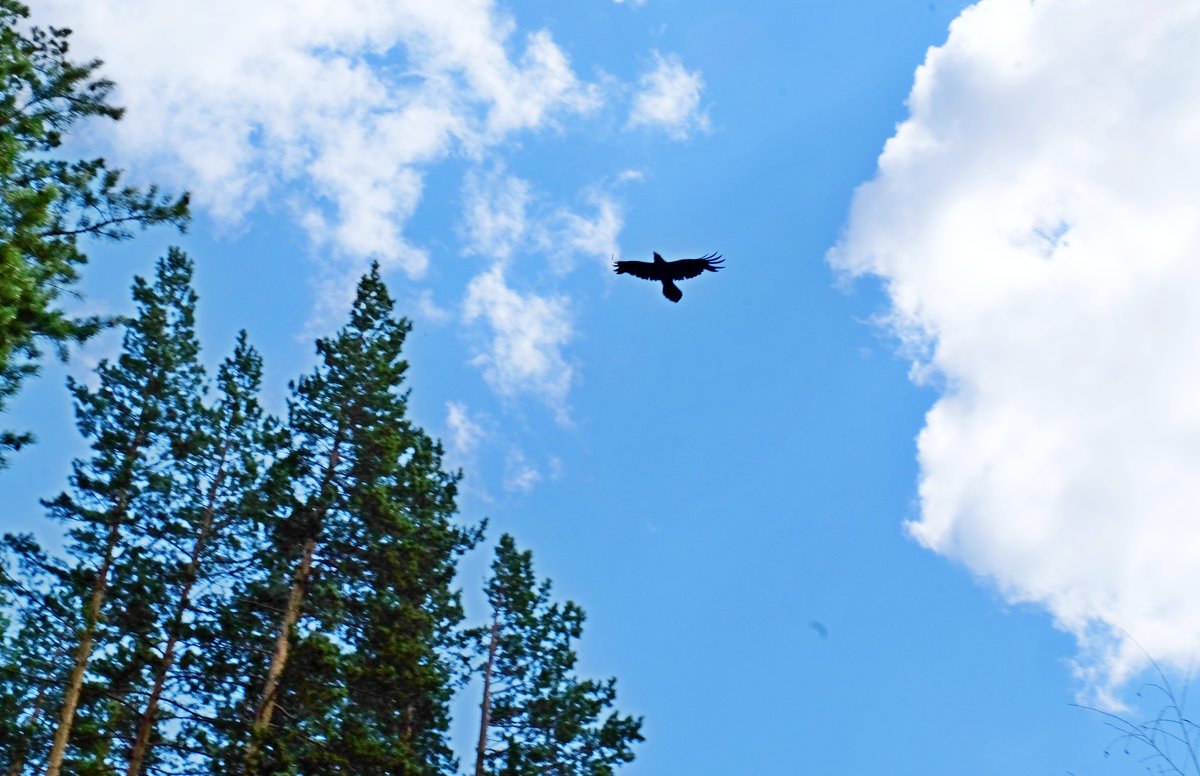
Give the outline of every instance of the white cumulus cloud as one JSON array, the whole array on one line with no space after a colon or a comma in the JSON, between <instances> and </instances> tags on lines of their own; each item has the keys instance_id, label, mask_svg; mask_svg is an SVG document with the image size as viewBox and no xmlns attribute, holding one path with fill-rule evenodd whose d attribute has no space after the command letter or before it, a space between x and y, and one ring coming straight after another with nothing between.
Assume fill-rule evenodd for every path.
<instances>
[{"instance_id":1,"label":"white cumulus cloud","mask_svg":"<svg viewBox=\"0 0 1200 776\"><path fill-rule=\"evenodd\" d=\"M1185 666L1200 650L1200 346L1200 69L1196 66L1200 4L1116 0L980 0L954 21L946 45L930 50L909 96L910 115L884 147L877 176L857 191L844 237L829 256L842 272L882 277L891 300L890 322L917 359L915 371L944 387L918 438L920 516L908 526L919 542L994 580L1011 600L1042 604L1080 642L1079 671L1101 700L1146 663L1141 648L1158 660Z\"/></svg>"},{"instance_id":2,"label":"white cumulus cloud","mask_svg":"<svg viewBox=\"0 0 1200 776\"><path fill-rule=\"evenodd\" d=\"M482 368L486 381L501 395L510 397L522 393L535 394L554 410L560 422L567 422L566 398L572 381L572 368L563 356L563 349L573 335L567 298L559 296L541 296L534 292L523 294L509 287L502 264L496 264L470 281L463 307L464 320L469 323L483 318L490 328L490 341L471 362Z\"/></svg>"},{"instance_id":3,"label":"white cumulus cloud","mask_svg":"<svg viewBox=\"0 0 1200 776\"><path fill-rule=\"evenodd\" d=\"M402 230L421 200L425 168L453 153L475 156L519 131L537 128L598 107L600 90L577 79L565 54L544 29L518 36L515 23L490 0L393 0L264 0L250 4L234 0L44 0L37 9L37 21L74 27L76 55L104 58L104 73L118 84L117 100L129 111L112 132L121 159L192 190L196 204L235 224L249 209L281 200L320 245L333 249L347 266L333 275L359 271L371 257L419 278L428 264L427 251L407 241Z\"/></svg>"},{"instance_id":4,"label":"white cumulus cloud","mask_svg":"<svg viewBox=\"0 0 1200 776\"><path fill-rule=\"evenodd\" d=\"M234 229L259 208L292 218L318 250L312 280L318 291L318 308L310 325L319 329L344 311L352 296L356 278L372 260L419 280L432 260L427 248L407 235L422 201L427 173L448 159L465 159L471 167L463 182L462 251L508 266L522 248L547 252L560 270L570 269L576 256L613 254L623 219L619 205L605 193L586 195L595 215L537 201L535 184L504 170L503 150L539 129L558 129L572 117L593 116L615 90L579 79L564 51L545 29L523 30L497 0L263 0L249 4L238 0L42 0L34 10L34 22L72 27L75 59L103 58L103 74L117 83L115 101L128 109L125 119L90 136L115 163L163 184L191 190L194 205ZM501 270L481 274L468 292L468 319L483 318L496 327L494 350L478 359L492 385L507 394L530 390L562 411L571 376L561 354L571 330L562 302L553 295L511 292ZM672 57L655 54L658 69L644 77L636 116L681 138L704 123L697 108L702 81ZM450 317L426 290L414 292L418 315L434 323ZM522 335L509 322L518 313L543 327ZM518 361L503 365L496 359L512 355Z\"/></svg>"},{"instance_id":5,"label":"white cumulus cloud","mask_svg":"<svg viewBox=\"0 0 1200 776\"><path fill-rule=\"evenodd\" d=\"M654 51L654 68L640 77L639 90L635 95L628 123L629 127L646 126L658 128L677 139L684 139L696 131L709 131L709 118L699 105L704 83L701 72L687 70L676 55L664 55Z\"/></svg>"}]
</instances>

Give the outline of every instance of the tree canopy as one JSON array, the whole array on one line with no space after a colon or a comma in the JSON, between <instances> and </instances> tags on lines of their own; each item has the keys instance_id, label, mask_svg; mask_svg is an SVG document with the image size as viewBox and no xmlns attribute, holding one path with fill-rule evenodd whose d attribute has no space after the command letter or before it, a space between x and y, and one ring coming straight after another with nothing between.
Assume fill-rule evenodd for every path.
<instances>
[{"instance_id":1,"label":"tree canopy","mask_svg":"<svg viewBox=\"0 0 1200 776\"><path fill-rule=\"evenodd\" d=\"M98 365L93 383L72 382L78 428L91 449L74 463L67 489L44 505L66 532L65 555L46 553L29 535L5 536L0 570L0 764L12 776L25 773L401 774L450 776L460 771L448 734L455 699L474 675L487 687L480 734L486 748L477 773L603 776L632 759L641 721L612 711L616 682L577 678L573 644L582 634L583 610L549 601L549 583L533 576L531 554L502 536L486 589L492 626L467 630L457 582L458 560L482 539L484 525L461 524L455 502L460 474L444 468L442 446L409 417L404 346L411 324L398 315L376 265L362 278L346 326L316 343L317 365L291 385L287 420L273 418L258 403L263 363L243 331L212 382L201 363L190 258L173 248L157 262L155 277L133 281L136 314L126 321L122 352Z\"/></svg>"}]
</instances>

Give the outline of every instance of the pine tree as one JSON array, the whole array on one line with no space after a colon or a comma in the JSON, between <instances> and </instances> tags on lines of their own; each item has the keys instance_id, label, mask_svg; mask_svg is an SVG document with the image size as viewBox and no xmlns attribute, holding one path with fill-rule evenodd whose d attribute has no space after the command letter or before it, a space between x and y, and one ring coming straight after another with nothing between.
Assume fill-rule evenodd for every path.
<instances>
[{"instance_id":1,"label":"pine tree","mask_svg":"<svg viewBox=\"0 0 1200 776\"><path fill-rule=\"evenodd\" d=\"M154 186L143 192L120 183L121 172L108 169L103 159L70 161L54 158L65 134L85 118L120 119L123 111L107 102L114 84L96 76L101 62L74 63L68 59L70 30L53 28L22 30L30 10L17 0L0 0L0 411L25 379L37 371L42 348L49 344L65 355L65 345L88 338L107 323L99 317L73 318L57 305L60 297L74 285L86 257L79 245L79 237L90 236L113 240L129 239L132 227L168 223L183 228L188 218L187 195L174 198L161 195ZM8 452L31 440L29 435L2 431L0 435L0 466Z\"/></svg>"},{"instance_id":2,"label":"pine tree","mask_svg":"<svg viewBox=\"0 0 1200 776\"><path fill-rule=\"evenodd\" d=\"M147 676L149 685L138 714L126 768L128 776L142 774L154 745L161 743L157 734L164 700L180 694L192 705L212 706L187 688L196 686L186 678L195 650L201 649L194 634L209 627L214 613L227 606L232 580L253 562L264 512L268 512L272 491L265 472L287 441L274 420L264 414L257 398L261 383L262 362L242 331L232 356L221 365L217 379L218 395L211 407L197 407L192 420L190 445L195 449L183 459L177 475L182 484L178 505L160 526L162 549L172 557L174 568L167 596L157 606L160 627L159 646ZM174 763L182 766L189 758L174 749L179 743L170 741ZM173 712L165 717L192 721L196 715Z\"/></svg>"},{"instance_id":3,"label":"pine tree","mask_svg":"<svg viewBox=\"0 0 1200 776\"><path fill-rule=\"evenodd\" d=\"M245 638L264 631L261 612L275 610L267 661L256 666L235 656L229 664L249 668L251 690L235 697L224 716L248 721L211 737L218 763L232 772L240 749L242 770L249 773L302 773L429 774L453 772L454 762L445 739L454 674L451 656L462 617L457 593L451 589L456 557L475 542L475 534L452 524L456 477L441 470L442 448L407 418L407 393L401 389L408 363L401 357L409 322L393 316L393 305L375 265L359 285L349 324L334 337L317 341L319 367L293 385L288 417L294 452L279 466L288 472L292 501L278 524L265 578L247 586L241 598L249 603L227 617L231 629L214 635L211 656L254 650Z\"/></svg>"},{"instance_id":4,"label":"pine tree","mask_svg":"<svg viewBox=\"0 0 1200 776\"><path fill-rule=\"evenodd\" d=\"M576 656L571 643L581 636L584 613L575 603L551 604L549 579L538 583L533 571L531 551L519 552L512 537L504 534L497 548L486 590L492 614L491 626L480 633L483 694L475 771L476 776L607 776L619 765L634 760L633 744L641 740L641 720L611 712L602 717L615 701L615 678L603 682L581 680L574 675Z\"/></svg>"},{"instance_id":5,"label":"pine tree","mask_svg":"<svg viewBox=\"0 0 1200 776\"><path fill-rule=\"evenodd\" d=\"M457 556L480 539L477 531L466 532L449 522L454 510L455 478L442 471L442 447L406 421L397 427L384 427L377 440L379 455L403 462L379 497L374 494L362 505L363 527L341 522L331 533L331 545L342 559L340 573L354 584L347 586L345 621L353 648L346 658L346 698L337 745L360 774L426 774L455 772L455 762L444 736L449 723L448 707L456 680L447 657L463 646L456 628L463 618L458 593L452 589Z\"/></svg>"},{"instance_id":6,"label":"pine tree","mask_svg":"<svg viewBox=\"0 0 1200 776\"><path fill-rule=\"evenodd\" d=\"M78 613L60 711L46 770L47 776L54 776L62 770L81 704L91 710L75 731L79 749L71 773L106 772L114 735L128 712L127 700L153 658L154 602L163 599L167 574L153 548L153 531L172 510L179 461L189 455L190 428L203 378L193 326L195 295L190 286L192 264L182 252L172 248L158 263L153 284L136 277L132 292L139 311L126 330L122 351L115 363L103 362L98 368L99 387L94 390L72 380L79 430L91 442L92 456L74 462L70 490L47 503L51 516L69 525L67 545L74 562L68 573ZM89 674L100 679L94 686L84 686Z\"/></svg>"}]
</instances>

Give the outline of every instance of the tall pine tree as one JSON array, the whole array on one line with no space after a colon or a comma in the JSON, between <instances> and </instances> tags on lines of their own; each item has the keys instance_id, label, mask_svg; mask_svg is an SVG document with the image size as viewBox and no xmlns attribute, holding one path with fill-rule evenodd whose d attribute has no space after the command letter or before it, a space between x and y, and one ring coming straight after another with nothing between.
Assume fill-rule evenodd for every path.
<instances>
[{"instance_id":1,"label":"tall pine tree","mask_svg":"<svg viewBox=\"0 0 1200 776\"><path fill-rule=\"evenodd\" d=\"M410 325L396 316L376 264L360 282L348 325L334 337L317 341L319 367L294 384L288 410L293 454L279 466L289 473L292 501L278 527L267 580L249 586L244 597L261 602L256 611L275 611L267 660L251 670L251 688L228 716L247 719L248 725L226 731L224 763L231 768L233 749L242 750L242 769L249 773L303 773L424 774L452 773L455 765L446 740L449 701L456 679L451 653L459 644L460 605L452 585L456 558L476 541L475 532L454 525L456 477L442 470L442 449L408 418L403 345ZM252 610L230 620L239 630L218 635L213 655L242 644L245 651L263 647L243 640L264 629Z\"/></svg>"},{"instance_id":2,"label":"tall pine tree","mask_svg":"<svg viewBox=\"0 0 1200 776\"><path fill-rule=\"evenodd\" d=\"M161 741L159 718L193 721L195 716L182 706L209 709L214 705L189 690L197 685L187 678L196 651L204 648L196 633L212 627L214 613L228 605L233 580L254 563L261 529L272 504L267 468L281 453L287 437L258 404L263 362L241 331L233 355L219 367L216 397L211 406L197 406L192 417L189 455L181 458L176 475L179 493L172 510L157 525L158 543L171 573L165 598L153 604L160 624L156 654L145 676L148 683L139 705L125 772L130 776L142 774L156 745L167 744L170 750L165 759L182 768L192 756L178 741ZM176 704L164 715L164 702L175 698L186 698L187 704Z\"/></svg>"},{"instance_id":3,"label":"tall pine tree","mask_svg":"<svg viewBox=\"0 0 1200 776\"><path fill-rule=\"evenodd\" d=\"M484 686L474 776L609 776L618 765L634 760L633 744L643 739L640 732L641 720L608 711L616 699L615 678L601 682L579 679L574 672L576 656L571 643L581 636L584 612L573 602L551 603L549 579L539 583L534 575L531 551L519 552L511 536L503 535L497 547L486 589L492 615L491 625L480 633L480 673Z\"/></svg>"},{"instance_id":4,"label":"tall pine tree","mask_svg":"<svg viewBox=\"0 0 1200 776\"><path fill-rule=\"evenodd\" d=\"M103 362L97 370L100 385L94 389L72 381L79 430L91 441L91 457L74 462L70 490L47 503L51 516L67 525L68 549L75 562L69 572L77 614L58 718L45 773L55 776L62 770L94 656L103 675L93 712L81 731L81 747L71 772L105 771L112 738L107 734L127 712L126 700L141 669L152 659L153 602L162 598L165 575L146 533L170 512L179 459L191 453L180 441L191 439L190 428L203 378L194 331L195 296L190 284L192 264L182 252L172 248L158 263L153 284L136 277L132 292L139 311L126 330L122 351L115 363Z\"/></svg>"}]
</instances>

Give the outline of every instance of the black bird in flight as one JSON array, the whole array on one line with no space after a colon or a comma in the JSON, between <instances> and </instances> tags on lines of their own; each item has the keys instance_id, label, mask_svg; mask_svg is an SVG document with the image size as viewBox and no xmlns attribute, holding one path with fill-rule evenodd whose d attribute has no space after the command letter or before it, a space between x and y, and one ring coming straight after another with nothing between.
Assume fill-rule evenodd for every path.
<instances>
[{"instance_id":1,"label":"black bird in flight","mask_svg":"<svg viewBox=\"0 0 1200 776\"><path fill-rule=\"evenodd\" d=\"M663 295L672 302L680 302L683 292L675 285L674 281L694 278L706 271L715 272L722 268L723 258L718 254L714 253L698 258L666 261L657 253L653 253L653 262L635 261L614 261L614 268L617 274L629 274L639 278L661 282Z\"/></svg>"}]
</instances>

